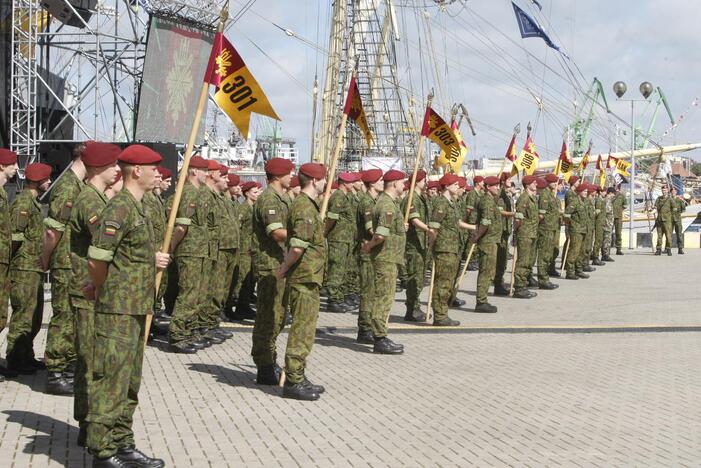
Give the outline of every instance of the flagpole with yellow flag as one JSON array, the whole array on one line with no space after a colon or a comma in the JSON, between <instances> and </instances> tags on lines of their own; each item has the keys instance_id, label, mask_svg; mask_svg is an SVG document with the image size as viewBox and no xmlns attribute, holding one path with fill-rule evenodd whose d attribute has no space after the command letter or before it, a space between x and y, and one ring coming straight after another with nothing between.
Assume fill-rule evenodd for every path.
<instances>
[{"instance_id":1,"label":"flagpole with yellow flag","mask_svg":"<svg viewBox=\"0 0 701 468\"><path fill-rule=\"evenodd\" d=\"M168 253L176 218L184 187L187 177L187 173L194 146L199 130L201 118L207 103L209 81L205 79L201 88L193 123L186 147L184 157L173 200L163 241L160 251L164 253ZM217 32L222 33L229 15L227 3L225 4L220 13L220 19ZM153 315L147 315L146 318L144 342L148 340ZM163 274L163 270L156 272L155 289L157 295Z\"/></svg>"},{"instance_id":2,"label":"flagpole with yellow flag","mask_svg":"<svg viewBox=\"0 0 701 468\"><path fill-rule=\"evenodd\" d=\"M404 215L404 224L408 223L416 183L417 173L419 169L422 157L424 144L426 137L422 129L417 148L413 172L411 179L409 191L407 198L407 203ZM427 97L426 107L427 111L430 109L434 94L433 88Z\"/></svg>"}]
</instances>

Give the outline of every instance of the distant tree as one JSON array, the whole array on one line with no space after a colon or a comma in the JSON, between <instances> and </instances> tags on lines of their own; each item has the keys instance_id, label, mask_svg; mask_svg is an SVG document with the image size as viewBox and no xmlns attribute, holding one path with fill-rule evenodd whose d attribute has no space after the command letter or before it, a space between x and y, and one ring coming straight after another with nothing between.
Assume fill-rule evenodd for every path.
<instances>
[{"instance_id":1,"label":"distant tree","mask_svg":"<svg viewBox=\"0 0 701 468\"><path fill-rule=\"evenodd\" d=\"M697 176L701 176L701 163L694 163L691 168L691 172Z\"/></svg>"}]
</instances>

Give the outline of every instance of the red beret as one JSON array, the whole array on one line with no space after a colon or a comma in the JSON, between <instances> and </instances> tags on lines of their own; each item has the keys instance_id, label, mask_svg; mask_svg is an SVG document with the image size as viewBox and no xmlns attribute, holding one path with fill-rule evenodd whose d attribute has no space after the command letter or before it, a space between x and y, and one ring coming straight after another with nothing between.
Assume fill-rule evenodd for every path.
<instances>
[{"instance_id":1,"label":"red beret","mask_svg":"<svg viewBox=\"0 0 701 468\"><path fill-rule=\"evenodd\" d=\"M569 185L573 185L578 181L580 180L578 176L571 176L568 181Z\"/></svg>"},{"instance_id":2,"label":"red beret","mask_svg":"<svg viewBox=\"0 0 701 468\"><path fill-rule=\"evenodd\" d=\"M507 179L511 177L511 172L505 171L503 171L500 175L499 177L501 181L505 181Z\"/></svg>"},{"instance_id":3,"label":"red beret","mask_svg":"<svg viewBox=\"0 0 701 468\"><path fill-rule=\"evenodd\" d=\"M345 183L351 183L357 180L355 174L350 172L343 172L338 174L338 180Z\"/></svg>"},{"instance_id":4,"label":"red beret","mask_svg":"<svg viewBox=\"0 0 701 468\"><path fill-rule=\"evenodd\" d=\"M554 183L558 182L559 179L558 176L552 173L550 173L545 176L545 180L549 183Z\"/></svg>"},{"instance_id":5,"label":"red beret","mask_svg":"<svg viewBox=\"0 0 701 468\"><path fill-rule=\"evenodd\" d=\"M120 153L118 159L121 162L134 165L146 165L157 164L162 161L162 157L155 151L145 146L137 144L129 146Z\"/></svg>"},{"instance_id":6,"label":"red beret","mask_svg":"<svg viewBox=\"0 0 701 468\"><path fill-rule=\"evenodd\" d=\"M299 179L297 175L293 176L292 175L289 188L295 188L300 186Z\"/></svg>"},{"instance_id":7,"label":"red beret","mask_svg":"<svg viewBox=\"0 0 701 468\"><path fill-rule=\"evenodd\" d=\"M404 187L405 191L406 191L410 190L411 186L411 179L406 179L404 182Z\"/></svg>"},{"instance_id":8,"label":"red beret","mask_svg":"<svg viewBox=\"0 0 701 468\"><path fill-rule=\"evenodd\" d=\"M467 184L467 181L465 177L460 177L459 175L458 180L458 184L460 188L465 188Z\"/></svg>"},{"instance_id":9,"label":"red beret","mask_svg":"<svg viewBox=\"0 0 701 468\"><path fill-rule=\"evenodd\" d=\"M265 167L265 172L273 176L285 176L290 174L294 169L293 163L289 160L284 158L280 158L276 157L271 159L266 162Z\"/></svg>"},{"instance_id":10,"label":"red beret","mask_svg":"<svg viewBox=\"0 0 701 468\"><path fill-rule=\"evenodd\" d=\"M25 176L27 180L35 182L40 182L45 180L49 178L51 174L52 170L51 166L41 163L32 163L27 166L25 170Z\"/></svg>"},{"instance_id":11,"label":"red beret","mask_svg":"<svg viewBox=\"0 0 701 468\"><path fill-rule=\"evenodd\" d=\"M253 188L260 188L261 186L262 185L254 181L248 181L246 182L245 182L241 185L242 193L246 193L249 190Z\"/></svg>"},{"instance_id":12,"label":"red beret","mask_svg":"<svg viewBox=\"0 0 701 468\"><path fill-rule=\"evenodd\" d=\"M238 186L240 182L240 176L236 174L228 174L227 177L227 183L228 187L231 187Z\"/></svg>"},{"instance_id":13,"label":"red beret","mask_svg":"<svg viewBox=\"0 0 701 468\"><path fill-rule=\"evenodd\" d=\"M361 180L367 184L371 184L376 182L381 179L383 175L382 170L378 169L371 169L361 172Z\"/></svg>"},{"instance_id":14,"label":"red beret","mask_svg":"<svg viewBox=\"0 0 701 468\"><path fill-rule=\"evenodd\" d=\"M438 181L432 180L433 181L429 181L427 185L428 189L438 189L440 188L440 184Z\"/></svg>"},{"instance_id":15,"label":"red beret","mask_svg":"<svg viewBox=\"0 0 701 468\"><path fill-rule=\"evenodd\" d=\"M589 192L593 192L598 190L599 188L600 187L596 184L590 183L589 186Z\"/></svg>"},{"instance_id":16,"label":"red beret","mask_svg":"<svg viewBox=\"0 0 701 468\"><path fill-rule=\"evenodd\" d=\"M5 165L12 165L17 163L17 154L9 149L4 148L0 148L0 164Z\"/></svg>"},{"instance_id":17,"label":"red beret","mask_svg":"<svg viewBox=\"0 0 701 468\"><path fill-rule=\"evenodd\" d=\"M384 174L383 180L386 182L390 182L400 180L402 180L406 178L406 174L403 172L398 170L392 169L391 169Z\"/></svg>"},{"instance_id":18,"label":"red beret","mask_svg":"<svg viewBox=\"0 0 701 468\"><path fill-rule=\"evenodd\" d=\"M531 175L527 175L523 177L522 182L522 183L524 187L530 185L534 182L536 182L536 177Z\"/></svg>"},{"instance_id":19,"label":"red beret","mask_svg":"<svg viewBox=\"0 0 701 468\"><path fill-rule=\"evenodd\" d=\"M581 184L575 189L577 193L580 193L584 191L588 191L589 187L588 188L588 184Z\"/></svg>"},{"instance_id":20,"label":"red beret","mask_svg":"<svg viewBox=\"0 0 701 468\"><path fill-rule=\"evenodd\" d=\"M101 167L113 164L116 162L122 150L118 145L92 141L85 142L85 149L81 155L81 159L86 167Z\"/></svg>"},{"instance_id":21,"label":"red beret","mask_svg":"<svg viewBox=\"0 0 701 468\"><path fill-rule=\"evenodd\" d=\"M223 176L228 174L230 169L228 166L224 165L220 165L219 168L220 174Z\"/></svg>"},{"instance_id":22,"label":"red beret","mask_svg":"<svg viewBox=\"0 0 701 468\"><path fill-rule=\"evenodd\" d=\"M493 176L489 176L484 179L484 182L486 186L491 186L498 185L500 184L500 180L499 177Z\"/></svg>"},{"instance_id":23,"label":"red beret","mask_svg":"<svg viewBox=\"0 0 701 468\"><path fill-rule=\"evenodd\" d=\"M459 182L459 178L457 175L449 173L445 173L438 181L441 186L444 187L454 184Z\"/></svg>"},{"instance_id":24,"label":"red beret","mask_svg":"<svg viewBox=\"0 0 701 468\"><path fill-rule=\"evenodd\" d=\"M190 159L189 167L192 168L203 169L207 169L208 167L208 161L200 156L195 156Z\"/></svg>"},{"instance_id":25,"label":"red beret","mask_svg":"<svg viewBox=\"0 0 701 468\"><path fill-rule=\"evenodd\" d=\"M210 171L219 171L220 167L220 164L214 160L210 159L208 160L207 161L207 170Z\"/></svg>"},{"instance_id":26,"label":"red beret","mask_svg":"<svg viewBox=\"0 0 701 468\"><path fill-rule=\"evenodd\" d=\"M482 176L475 176L473 179L473 184L476 185L479 183L484 181L484 177Z\"/></svg>"},{"instance_id":27,"label":"red beret","mask_svg":"<svg viewBox=\"0 0 701 468\"><path fill-rule=\"evenodd\" d=\"M323 164L317 163L307 163L300 166L299 172L309 177L316 179L324 179L326 176L326 168Z\"/></svg>"},{"instance_id":28,"label":"red beret","mask_svg":"<svg viewBox=\"0 0 701 468\"><path fill-rule=\"evenodd\" d=\"M474 190L474 186L469 185L465 185L464 189L465 189L466 192L470 192L470 191Z\"/></svg>"},{"instance_id":29,"label":"red beret","mask_svg":"<svg viewBox=\"0 0 701 468\"><path fill-rule=\"evenodd\" d=\"M426 171L422 170L418 170L416 174L416 183L417 183L425 179L427 174ZM412 175L413 177L413 174Z\"/></svg>"},{"instance_id":30,"label":"red beret","mask_svg":"<svg viewBox=\"0 0 701 468\"><path fill-rule=\"evenodd\" d=\"M163 180L167 179L172 177L172 171L162 166L158 166L157 169L159 173L160 173Z\"/></svg>"},{"instance_id":31,"label":"red beret","mask_svg":"<svg viewBox=\"0 0 701 468\"><path fill-rule=\"evenodd\" d=\"M538 178L536 181L538 190L539 189L544 189L548 187L548 182L543 178Z\"/></svg>"},{"instance_id":32,"label":"red beret","mask_svg":"<svg viewBox=\"0 0 701 468\"><path fill-rule=\"evenodd\" d=\"M339 188L338 182L333 182L330 189L335 190Z\"/></svg>"}]
</instances>

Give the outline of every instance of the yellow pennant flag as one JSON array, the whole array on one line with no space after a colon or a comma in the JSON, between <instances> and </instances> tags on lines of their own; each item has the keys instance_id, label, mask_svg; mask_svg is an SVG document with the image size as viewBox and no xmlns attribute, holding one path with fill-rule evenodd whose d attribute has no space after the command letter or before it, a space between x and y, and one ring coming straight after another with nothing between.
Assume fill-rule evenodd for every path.
<instances>
[{"instance_id":1,"label":"yellow pennant flag","mask_svg":"<svg viewBox=\"0 0 701 468\"><path fill-rule=\"evenodd\" d=\"M606 179L607 181L606 172L603 170L600 171L599 180L599 187L603 189L606 185Z\"/></svg>"},{"instance_id":2,"label":"yellow pennant flag","mask_svg":"<svg viewBox=\"0 0 701 468\"><path fill-rule=\"evenodd\" d=\"M555 168L554 175L560 175L562 174L565 181L568 181L570 176L572 175L573 164L569 156L569 153L566 141L563 141L561 152Z\"/></svg>"},{"instance_id":3,"label":"yellow pennant flag","mask_svg":"<svg viewBox=\"0 0 701 468\"><path fill-rule=\"evenodd\" d=\"M250 119L253 112L280 120L272 107L263 91L233 46L222 33L216 33L204 81L216 86L214 99L223 112L227 114L238 129L244 139L248 138Z\"/></svg>"},{"instance_id":4,"label":"yellow pennant flag","mask_svg":"<svg viewBox=\"0 0 701 468\"><path fill-rule=\"evenodd\" d=\"M441 154L436 160L434 166L443 166L448 165L456 172L452 167L457 165L458 170L463 161L460 158L462 151L459 141L453 130L431 107L427 107L423 123L421 135L428 138L435 143L441 148Z\"/></svg>"},{"instance_id":5,"label":"yellow pennant flag","mask_svg":"<svg viewBox=\"0 0 701 468\"><path fill-rule=\"evenodd\" d=\"M534 143L529 132L527 136L526 142L523 149L514 164L514 171L520 172L525 171L527 175L532 175L538 167L539 157Z\"/></svg>"},{"instance_id":6,"label":"yellow pennant flag","mask_svg":"<svg viewBox=\"0 0 701 468\"><path fill-rule=\"evenodd\" d=\"M458 146L454 145L450 147L450 154L447 154L442 150L435 164L439 166L449 165L453 173L459 173L461 167L468 152L468 148L461 135L457 123L453 120L451 123L451 129L456 138Z\"/></svg>"},{"instance_id":7,"label":"yellow pennant flag","mask_svg":"<svg viewBox=\"0 0 701 468\"><path fill-rule=\"evenodd\" d=\"M591 142L586 152L582 158L577 168L577 172L581 173L584 172L590 161L590 154L592 146Z\"/></svg>"},{"instance_id":8,"label":"yellow pennant flag","mask_svg":"<svg viewBox=\"0 0 701 468\"><path fill-rule=\"evenodd\" d=\"M623 176L624 177L629 177L630 175L629 170L632 165L631 163L622 159L618 159L616 163L616 167L615 172Z\"/></svg>"}]
</instances>

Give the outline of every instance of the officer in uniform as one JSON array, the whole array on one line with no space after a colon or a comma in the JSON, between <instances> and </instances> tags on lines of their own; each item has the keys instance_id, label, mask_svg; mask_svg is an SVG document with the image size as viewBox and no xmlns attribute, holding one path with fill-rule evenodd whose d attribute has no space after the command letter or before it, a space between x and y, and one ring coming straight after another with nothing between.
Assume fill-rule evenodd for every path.
<instances>
[{"instance_id":1,"label":"officer in uniform","mask_svg":"<svg viewBox=\"0 0 701 468\"><path fill-rule=\"evenodd\" d=\"M602 251L604 232L604 228L606 216L605 209L605 201L602 195L602 189L598 186L594 186L596 191L596 195L594 199L594 211L595 215L594 220L594 234L593 251L591 257L592 262L594 265L601 266L606 265L599 257L601 251Z\"/></svg>"},{"instance_id":2,"label":"officer in uniform","mask_svg":"<svg viewBox=\"0 0 701 468\"><path fill-rule=\"evenodd\" d=\"M620 186L619 186L612 201L614 218L615 243L616 251L616 255L623 255L622 248L622 218L623 212L627 207L627 203L625 195L620 190Z\"/></svg>"},{"instance_id":3,"label":"officer in uniform","mask_svg":"<svg viewBox=\"0 0 701 468\"><path fill-rule=\"evenodd\" d=\"M514 232L516 239L517 252L515 280L513 297L517 298L528 299L535 297L537 293L527 290L536 254L536 239L539 220L538 205L536 198L536 192L537 182L535 176L523 176L522 182L525 189L517 201L516 206Z\"/></svg>"},{"instance_id":4,"label":"officer in uniform","mask_svg":"<svg viewBox=\"0 0 701 468\"><path fill-rule=\"evenodd\" d=\"M403 320L413 322L423 322L427 319L420 307L419 298L424 285L426 271L428 267L428 255L429 249L436 237L436 233L428 225L430 218L430 214L428 202L424 194L426 171L419 170L416 177L415 190L412 200L412 205L409 211L409 229L406 236L405 256L407 275L406 302L406 313ZM401 204L401 213L406 213L408 197L404 197Z\"/></svg>"},{"instance_id":5,"label":"officer in uniform","mask_svg":"<svg viewBox=\"0 0 701 468\"><path fill-rule=\"evenodd\" d=\"M327 268L326 289L328 293L328 310L332 312L349 312L354 306L345 301L346 297L346 269L352 252L354 239L353 228L355 224L356 211L351 200L351 188L355 179L355 175L349 172L339 173L338 180L339 188L330 197L328 203L328 210L325 221L325 231L328 242L328 264Z\"/></svg>"},{"instance_id":6,"label":"officer in uniform","mask_svg":"<svg viewBox=\"0 0 701 468\"><path fill-rule=\"evenodd\" d=\"M374 311L375 285L374 273L372 260L369 254L364 252L361 247L359 261L359 272L360 294L357 343L374 344L374 337L372 329L372 315ZM365 191L360 193L358 203L358 213L357 220L360 245L371 240L373 236L373 212L376 200L384 187L383 174L380 169L368 169L361 174L362 180L366 187Z\"/></svg>"},{"instance_id":7,"label":"officer in uniform","mask_svg":"<svg viewBox=\"0 0 701 468\"><path fill-rule=\"evenodd\" d=\"M360 302L359 271L359 259L360 245L358 235L359 235L357 219L358 219L359 197L364 188L361 171L352 173L354 181L351 185L349 195L349 199L352 205L353 219L352 227L353 239L351 250L351 254L347 261L346 270L344 281L344 301L348 304L350 309L354 309L358 308Z\"/></svg>"},{"instance_id":8,"label":"officer in uniform","mask_svg":"<svg viewBox=\"0 0 701 468\"><path fill-rule=\"evenodd\" d=\"M475 176L473 179L473 188L467 192L467 196L465 202L466 215L465 220L468 224L474 225L476 223L477 215L477 211L481 199L485 192L484 178L481 176ZM477 256L480 253L476 250L471 260L469 267L469 271L476 271L478 268L478 264L479 260ZM466 236L467 241L466 246L466 252L469 252L472 244L469 240L470 235Z\"/></svg>"},{"instance_id":9,"label":"officer in uniform","mask_svg":"<svg viewBox=\"0 0 701 468\"><path fill-rule=\"evenodd\" d=\"M157 178L157 165L163 160L159 154L141 145L131 145L119 155L125 187L109 202L100 215L100 221L88 251L88 270L92 281L84 289L86 297L96 299L94 308L95 350L92 372L93 380L88 388L88 449L94 457L93 467L147 466L162 467L164 461L146 455L136 448L132 428L133 415L137 407L142 367L146 316L152 313L155 294L155 278L157 269L165 269L170 261L170 254L158 252L150 220L146 217L142 202L143 194L154 188Z\"/></svg>"},{"instance_id":10,"label":"officer in uniform","mask_svg":"<svg viewBox=\"0 0 701 468\"><path fill-rule=\"evenodd\" d=\"M12 226L10 214L10 207L7 194L3 187L16 173L18 168L17 163L17 157L16 153L4 148L0 148L0 332L4 329L7 323L8 311L8 305L10 294L10 263L12 252ZM17 374L3 367L0 367L0 382L4 381L4 376L13 377Z\"/></svg>"},{"instance_id":11,"label":"officer in uniform","mask_svg":"<svg viewBox=\"0 0 701 468\"><path fill-rule=\"evenodd\" d=\"M9 324L9 331L7 337L7 360L9 369L20 374L33 374L39 369L45 368L45 364L34 359L33 341L40 328L43 315L43 271L40 261L43 246L44 228L42 212L37 197L48 189L50 185L51 166L40 163L28 164L25 173L27 186L15 199L10 208L13 253L10 266L10 278L11 284L10 299L13 312Z\"/></svg>"},{"instance_id":12,"label":"officer in uniform","mask_svg":"<svg viewBox=\"0 0 701 468\"><path fill-rule=\"evenodd\" d=\"M156 241L156 249L161 250L167 224L167 216L165 204L161 194L168 189L171 183L172 172L168 169L158 165L157 172L158 170L157 183L153 190L144 194L143 203L144 209L152 224ZM162 302L168 283L168 268L163 273L156 298L154 302L154 324L164 322L165 318L162 314Z\"/></svg>"},{"instance_id":13,"label":"officer in uniform","mask_svg":"<svg viewBox=\"0 0 701 468\"><path fill-rule=\"evenodd\" d=\"M560 203L556 195L558 181L558 177L552 173L545 176L546 187L541 192L538 201L538 212L539 216L538 233L538 280L539 288L549 290L555 289L559 286L552 283L549 275L555 249L555 245L559 242L560 222Z\"/></svg>"},{"instance_id":14,"label":"officer in uniform","mask_svg":"<svg viewBox=\"0 0 701 468\"><path fill-rule=\"evenodd\" d=\"M684 237L683 226L681 220L681 215L686 209L686 203L681 195L677 194L676 188L672 187L671 191L673 203L673 230L677 237L678 254L683 255L684 241Z\"/></svg>"},{"instance_id":15,"label":"officer in uniform","mask_svg":"<svg viewBox=\"0 0 701 468\"><path fill-rule=\"evenodd\" d=\"M372 221L373 237L362 244L362 250L371 256L375 278L375 288L374 307L371 324L375 342L373 352L381 354L400 354L404 352L403 345L395 343L387 337L387 323L396 290L397 266L404 261L405 229L402 216L397 201L403 193L405 174L397 170L389 170L383 175L384 187L383 192L378 196L373 210Z\"/></svg>"},{"instance_id":16,"label":"officer in uniform","mask_svg":"<svg viewBox=\"0 0 701 468\"><path fill-rule=\"evenodd\" d=\"M116 145L91 141L87 143L82 158L86 173L86 180L83 188L74 201L69 222L67 228L70 232L71 276L69 287L69 296L75 330L75 347L77 358L75 369L74 396L74 418L79 422L78 446L86 447L89 386L93 376L93 367L95 331L94 326L94 301L85 298L82 289L85 283L89 281L87 254L94 234L99 226L100 214L109 201L104 193L115 181L121 172L117 164L117 159L122 150Z\"/></svg>"},{"instance_id":17,"label":"officer in uniform","mask_svg":"<svg viewBox=\"0 0 701 468\"><path fill-rule=\"evenodd\" d=\"M512 213L512 198L515 192L515 185L512 181L510 172L503 172L500 176L500 191L497 203L503 217L501 238L497 244L497 252L494 279L494 295L499 296L508 296L509 290L504 287L503 279L507 266L509 254L509 240L511 236L513 211Z\"/></svg>"},{"instance_id":18,"label":"officer in uniform","mask_svg":"<svg viewBox=\"0 0 701 468\"><path fill-rule=\"evenodd\" d=\"M480 252L479 259L479 271L477 280L475 312L484 313L497 313L497 307L489 304L487 298L489 286L494 280L494 276L496 272L497 254L497 244L503 240L503 223L501 209L498 203L500 196L500 182L498 177L490 176L483 180L487 193L483 196L478 208L477 219L477 227L471 236L471 241L476 244Z\"/></svg>"},{"instance_id":19,"label":"officer in uniform","mask_svg":"<svg viewBox=\"0 0 701 468\"><path fill-rule=\"evenodd\" d=\"M610 252L614 227L613 206L612 201L615 194L615 189L612 187L608 187L604 199L604 208L605 216L603 232L602 249L601 254L603 262L615 262L610 256Z\"/></svg>"},{"instance_id":20,"label":"officer in uniform","mask_svg":"<svg viewBox=\"0 0 701 468\"><path fill-rule=\"evenodd\" d=\"M52 314L48 328L45 355L48 374L46 390L48 394L73 395L73 386L75 362L75 333L68 292L71 272L71 265L69 249L70 241L70 230L65 229L70 218L73 203L84 185L85 169L81 156L85 148L85 144L77 144L73 151L73 159L69 167L51 188L48 218L44 219L45 229L41 261L44 271L50 266L51 274L51 290Z\"/></svg>"},{"instance_id":21,"label":"officer in uniform","mask_svg":"<svg viewBox=\"0 0 701 468\"><path fill-rule=\"evenodd\" d=\"M306 361L313 347L320 302L319 291L322 283L326 252L324 233L324 225L321 220L317 199L324 192L326 173L324 164L308 163L300 167L298 176L301 188L301 192L292 203L287 224L288 242L288 250L284 260L276 272L278 279L287 278L288 297L292 320L285 356L286 379L283 388L283 397L311 401L318 400L325 387L313 384L305 377Z\"/></svg>"},{"instance_id":22,"label":"officer in uniform","mask_svg":"<svg viewBox=\"0 0 701 468\"><path fill-rule=\"evenodd\" d=\"M592 184L583 182L581 183L587 185L588 191L587 189L588 194L584 202L586 209L586 232L583 243L580 250L580 262L582 265L582 271L589 273L595 271L595 269L589 265L593 244L594 222L594 215L595 215L593 198L597 187Z\"/></svg>"},{"instance_id":23,"label":"officer in uniform","mask_svg":"<svg viewBox=\"0 0 701 468\"><path fill-rule=\"evenodd\" d=\"M208 255L209 243L207 226L209 207L208 189L204 184L207 175L208 161L198 156L193 156L190 161L188 173L180 175L187 178L183 188L170 247L170 252L174 253L178 279L178 292L169 328L169 348L171 352L191 354L208 345L197 339L194 329L202 298L206 297L206 287L209 279L205 269L205 261Z\"/></svg>"},{"instance_id":24,"label":"officer in uniform","mask_svg":"<svg viewBox=\"0 0 701 468\"><path fill-rule=\"evenodd\" d=\"M586 205L588 188L588 184L581 184L576 187L577 196L570 199L570 204L566 207L564 215L565 223L568 224L570 235L570 245L566 252L566 279L574 280L590 278L582 269L583 267L580 261L581 250L586 232L586 226L588 214Z\"/></svg>"},{"instance_id":25,"label":"officer in uniform","mask_svg":"<svg viewBox=\"0 0 701 468\"><path fill-rule=\"evenodd\" d=\"M665 238L665 251L669 257L672 255L671 249L672 241L673 207L675 203L673 199L669 195L667 185L662 185L662 195L655 200L655 205L657 212L657 218L655 224L657 231L657 239L655 255L661 255L662 239L663 235Z\"/></svg>"},{"instance_id":26,"label":"officer in uniform","mask_svg":"<svg viewBox=\"0 0 701 468\"><path fill-rule=\"evenodd\" d=\"M222 185L227 185L221 190L223 208L225 215L222 222L222 238L220 242L220 258L224 263L223 267L224 271L220 286L220 301L222 305L220 312L221 318L227 318L231 315L233 304L232 297L233 285L239 274L239 262L241 261L239 249L240 245L240 223L239 204L233 188L239 187L240 177L236 174L229 174L227 166L227 174L222 177ZM228 334L225 330L219 329L219 333L224 332Z\"/></svg>"},{"instance_id":27,"label":"officer in uniform","mask_svg":"<svg viewBox=\"0 0 701 468\"><path fill-rule=\"evenodd\" d=\"M255 311L250 305L256 301L255 292L256 282L253 267L254 257L252 223L253 207L260 193L261 185L253 180L240 185L245 201L238 205L240 242L239 247L240 256L238 273L231 297L236 301L236 309L231 316L231 320L250 320L255 319Z\"/></svg>"},{"instance_id":28,"label":"officer in uniform","mask_svg":"<svg viewBox=\"0 0 701 468\"><path fill-rule=\"evenodd\" d=\"M251 354L257 367L257 383L263 385L278 385L281 370L277 364L276 340L284 325L285 313L285 305L282 300L285 293L285 279L276 277L276 272L283 261L284 253L283 247L288 238L287 226L290 204L285 192L289 186L294 168L291 161L281 158L273 158L266 162L265 169L268 185L253 207L252 225L255 244L257 248L254 266L258 280L257 311L252 337L252 349Z\"/></svg>"}]
</instances>

